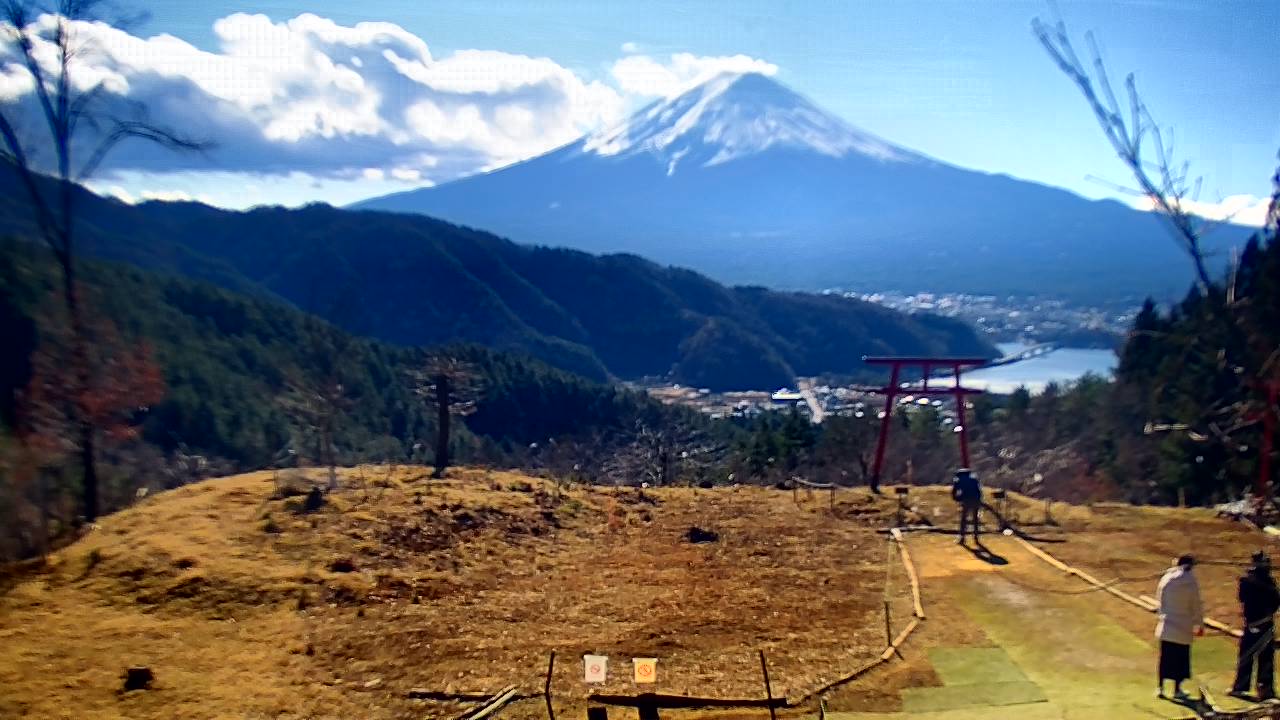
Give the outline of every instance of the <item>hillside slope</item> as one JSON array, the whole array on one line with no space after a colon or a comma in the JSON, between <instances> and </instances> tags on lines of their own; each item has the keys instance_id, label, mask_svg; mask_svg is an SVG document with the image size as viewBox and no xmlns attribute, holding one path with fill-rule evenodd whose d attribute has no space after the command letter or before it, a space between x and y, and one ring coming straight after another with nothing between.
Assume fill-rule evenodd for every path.
<instances>
[{"instance_id":1,"label":"hillside slope","mask_svg":"<svg viewBox=\"0 0 1280 720\"><path fill-rule=\"evenodd\" d=\"M0 578L0 717L152 718L355 717L380 720L461 716L464 705L409 698L410 689L483 694L513 683L532 696L502 713L517 720L546 717L540 694L550 651L558 653L553 687L558 717L582 717L588 692L634 694L629 658L658 657L658 692L718 697L761 697L758 649L767 650L775 695L794 698L865 663L883 650L886 584L895 631L912 612L907 576L876 530L894 521L896 499L843 489L834 499L757 487L631 489L569 486L509 473L461 469L446 481L429 481L426 468L369 466L343 472L342 486L318 512L300 515L298 498L279 499L269 472L212 480L147 498L136 507L102 519L98 528L48 561ZM913 537L928 618L904 648L903 658L827 697L831 709L897 711L915 695L955 696L935 650L989 649L1000 642L982 608L954 602L993 593L1014 612L1043 611L1060 636L1075 622L1109 620L1102 647L1149 654L1153 618L1103 593L1081 595L1080 583L1012 550L1012 538L992 541L1010 565L989 564L940 537ZM1201 510L1055 505L1052 552L1135 593L1148 592L1170 559L1190 547L1213 563L1197 569L1210 615L1231 619L1235 573L1261 535ZM907 521L944 523L954 509L944 487L912 488ZM150 667L157 677L152 690L119 693L121 671L134 664ZM581 654L609 655L609 682L595 687L582 683ZM1011 494L1011 512L1031 524L1043 517L1043 503ZM718 541L693 545L686 538L691 525L718 532ZM1113 667L1098 657L1099 666L1057 661L1054 668L1104 673ZM1078 618L1062 607L1064 599L1089 610ZM1063 702L1089 701L1077 686ZM1012 628L1023 641L1035 641L1024 625ZM758 708L728 717L760 717Z\"/></svg>"},{"instance_id":2,"label":"hillside slope","mask_svg":"<svg viewBox=\"0 0 1280 720\"><path fill-rule=\"evenodd\" d=\"M242 291L281 298L355 333L406 346L472 342L496 349L524 351L560 368L598 380L670 375L678 382L721 389L770 388L789 383L795 375L865 372L860 358L867 354L998 355L994 348L963 323L926 315L910 316L856 300L725 287L693 272L659 265L628 255L593 256L583 252L521 246L493 235L418 216L340 210L318 204L295 210L270 207L235 213L189 203L149 203L134 207L84 192L79 194L86 253L206 279ZM723 376L699 371L723 363L727 352L743 347L768 348L754 371L730 385ZM31 237L30 220L18 202L0 203L0 232ZM686 342L710 326L725 328L741 341L726 349L716 343ZM0 175L0 189L12 188L12 179Z\"/></svg>"},{"instance_id":3,"label":"hillside slope","mask_svg":"<svg viewBox=\"0 0 1280 720\"><path fill-rule=\"evenodd\" d=\"M586 691L632 692L627 657L659 657L662 691L747 698L759 696L757 647L770 647L775 692L797 691L817 681L828 663L850 664L879 652L884 551L864 516L832 517L821 503L801 509L784 493L762 488L646 490L588 487L558 488L555 483L508 473L459 470L446 481L427 481L427 468L364 468L344 472L342 489L315 515L294 514L299 498L275 500L269 472L203 482L152 497L135 507L102 520L100 529L55 556L48 567L0 588L0 716L49 717L68 707L80 718L356 717L371 720L460 716L463 706L407 698L410 688L475 693L517 683L525 693L541 687L549 650L556 649L557 714L582 718ZM156 674L155 690L118 695L119 673L129 665L148 665ZM610 682L593 688L581 684L581 653L610 654ZM720 542L691 545L684 536L692 524L718 531ZM523 702L502 717L546 717L542 702ZM815 581L833 596L829 602L812 603ZM911 601L900 587L894 605L905 614Z\"/></svg>"}]
</instances>

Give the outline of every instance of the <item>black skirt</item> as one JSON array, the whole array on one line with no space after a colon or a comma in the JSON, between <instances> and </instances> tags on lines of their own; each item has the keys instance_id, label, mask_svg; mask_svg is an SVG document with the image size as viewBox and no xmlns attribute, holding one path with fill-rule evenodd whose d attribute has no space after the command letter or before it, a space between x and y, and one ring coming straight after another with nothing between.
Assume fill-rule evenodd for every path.
<instances>
[{"instance_id":1,"label":"black skirt","mask_svg":"<svg viewBox=\"0 0 1280 720\"><path fill-rule=\"evenodd\" d=\"M1190 645L1183 644L1167 641L1161 641L1160 646L1159 673L1160 678L1176 681L1181 681L1189 679L1191 675L1190 668Z\"/></svg>"}]
</instances>

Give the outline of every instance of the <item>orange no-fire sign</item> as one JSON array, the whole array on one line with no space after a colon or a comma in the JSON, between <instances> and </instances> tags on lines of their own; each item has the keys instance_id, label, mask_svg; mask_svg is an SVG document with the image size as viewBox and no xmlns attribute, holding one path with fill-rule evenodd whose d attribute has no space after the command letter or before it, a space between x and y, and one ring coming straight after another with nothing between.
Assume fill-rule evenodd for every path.
<instances>
[{"instance_id":1,"label":"orange no-fire sign","mask_svg":"<svg viewBox=\"0 0 1280 720\"><path fill-rule=\"evenodd\" d=\"M633 658L634 670L634 682L639 683L656 683L656 658Z\"/></svg>"}]
</instances>

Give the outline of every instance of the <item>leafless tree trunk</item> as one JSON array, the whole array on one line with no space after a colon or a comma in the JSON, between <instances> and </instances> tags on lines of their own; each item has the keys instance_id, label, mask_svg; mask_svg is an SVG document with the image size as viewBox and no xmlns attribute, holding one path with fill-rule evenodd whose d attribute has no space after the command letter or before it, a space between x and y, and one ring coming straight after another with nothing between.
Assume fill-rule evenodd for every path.
<instances>
[{"instance_id":1,"label":"leafless tree trunk","mask_svg":"<svg viewBox=\"0 0 1280 720\"><path fill-rule=\"evenodd\" d=\"M601 472L615 484L651 485L655 487L671 485L690 475L700 477L723 462L726 448L699 429L681 420L658 426L639 422L627 442L609 453Z\"/></svg>"},{"instance_id":2,"label":"leafless tree trunk","mask_svg":"<svg viewBox=\"0 0 1280 720\"><path fill-rule=\"evenodd\" d=\"M437 414L437 428L433 477L439 478L443 476L450 463L449 450L452 395L452 377L444 372L434 376L435 399Z\"/></svg>"},{"instance_id":3,"label":"leafless tree trunk","mask_svg":"<svg viewBox=\"0 0 1280 720\"><path fill-rule=\"evenodd\" d=\"M18 132L13 109L0 105L0 138L4 138L0 158L12 164L28 196L39 232L54 254L62 274L62 294L73 337L70 362L80 390L89 386L90 360L77 285L75 214L76 184L88 179L120 142L134 138L176 149L198 149L202 145L147 122L139 106L135 117L121 117L98 111L105 91L100 82L85 88L72 81L78 56L87 49L76 37L76 23L93 19L95 0L61 0L49 10L33 0L7 0L0 9L7 24L0 39L17 59L9 69L22 68L32 77L43 137L37 142L25 142ZM82 480L82 510L86 521L91 522L100 514L94 428L82 408L74 408L78 417L77 430ZM54 188L50 191L31 163L31 151L35 146L51 148L56 159ZM84 163L75 165L72 144L85 127L97 135ZM51 36L41 35L34 22L46 11L55 15ZM51 42L56 52L52 66L40 60L39 46Z\"/></svg>"},{"instance_id":4,"label":"leafless tree trunk","mask_svg":"<svg viewBox=\"0 0 1280 720\"><path fill-rule=\"evenodd\" d=\"M281 401L286 412L315 439L318 456L316 460L328 469L328 491L337 489L336 465L339 459L335 440L338 420L351 404L341 378L332 373L318 380L309 378L300 369L295 379L290 382L290 391Z\"/></svg>"},{"instance_id":5,"label":"leafless tree trunk","mask_svg":"<svg viewBox=\"0 0 1280 720\"><path fill-rule=\"evenodd\" d=\"M423 369L413 373L412 377L417 395L435 410L437 421L432 478L442 478L451 463L450 443L453 416L464 416L474 412L481 392L481 385L478 370L470 363L445 353L436 353L429 357Z\"/></svg>"}]
</instances>

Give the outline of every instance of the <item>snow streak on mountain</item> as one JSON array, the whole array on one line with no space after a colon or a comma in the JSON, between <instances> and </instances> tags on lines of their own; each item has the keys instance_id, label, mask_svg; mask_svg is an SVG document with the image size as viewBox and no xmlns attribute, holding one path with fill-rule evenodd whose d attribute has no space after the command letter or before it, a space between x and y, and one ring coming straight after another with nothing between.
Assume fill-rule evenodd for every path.
<instances>
[{"instance_id":1,"label":"snow streak on mountain","mask_svg":"<svg viewBox=\"0 0 1280 720\"><path fill-rule=\"evenodd\" d=\"M680 162L709 166L783 146L838 158L854 152L883 161L905 162L917 157L865 132L854 129L797 94L759 74L723 74L671 100L655 102L618 125L588 137L578 144L583 152L604 156L623 156L648 153L667 160L670 175Z\"/></svg>"}]
</instances>

